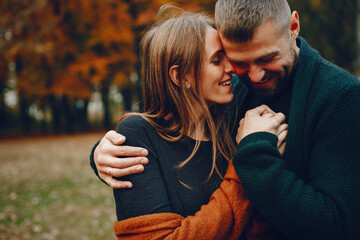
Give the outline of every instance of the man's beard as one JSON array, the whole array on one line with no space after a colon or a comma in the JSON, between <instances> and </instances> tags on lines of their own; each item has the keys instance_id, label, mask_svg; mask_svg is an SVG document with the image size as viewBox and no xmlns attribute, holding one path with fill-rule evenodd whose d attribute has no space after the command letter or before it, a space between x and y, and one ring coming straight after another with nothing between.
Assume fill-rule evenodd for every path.
<instances>
[{"instance_id":1,"label":"man's beard","mask_svg":"<svg viewBox=\"0 0 360 240\"><path fill-rule=\"evenodd\" d=\"M296 70L296 66L299 60L299 56L296 54L295 49L292 49L293 60L293 64L291 70L290 69L290 68L285 66L284 69L284 76L280 76L279 72L274 72L272 73L276 79L276 84L275 89L263 88L257 88L254 83L252 83L248 76L245 76L241 78L243 81L247 86L250 92L255 95L258 100L262 102L267 102L272 100L276 98L280 95L286 90L292 82L293 75L292 73Z\"/></svg>"}]
</instances>

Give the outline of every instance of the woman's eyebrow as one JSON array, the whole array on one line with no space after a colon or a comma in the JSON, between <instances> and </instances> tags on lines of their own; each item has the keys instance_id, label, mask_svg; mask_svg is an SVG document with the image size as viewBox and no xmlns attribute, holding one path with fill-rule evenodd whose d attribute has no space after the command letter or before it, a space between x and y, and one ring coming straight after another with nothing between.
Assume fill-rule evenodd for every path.
<instances>
[{"instance_id":1,"label":"woman's eyebrow","mask_svg":"<svg viewBox=\"0 0 360 240\"><path fill-rule=\"evenodd\" d=\"M225 54L225 53L224 49L221 49L217 51L210 56L209 59L211 59L215 57L220 54Z\"/></svg>"}]
</instances>

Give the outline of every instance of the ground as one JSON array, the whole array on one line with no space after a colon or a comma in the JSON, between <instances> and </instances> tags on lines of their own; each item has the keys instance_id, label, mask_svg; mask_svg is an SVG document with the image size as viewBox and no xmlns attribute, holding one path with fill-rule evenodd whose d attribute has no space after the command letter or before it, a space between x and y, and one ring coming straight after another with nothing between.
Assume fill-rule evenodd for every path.
<instances>
[{"instance_id":1,"label":"ground","mask_svg":"<svg viewBox=\"0 0 360 240\"><path fill-rule=\"evenodd\" d=\"M65 239L83 240L102 239L116 239L112 227L116 219L115 210L111 188L106 185L95 176L89 164L89 154L92 146L104 133L92 134L28 138L5 140L0 140L0 240L20 240L33 239L42 240Z\"/></svg>"}]
</instances>

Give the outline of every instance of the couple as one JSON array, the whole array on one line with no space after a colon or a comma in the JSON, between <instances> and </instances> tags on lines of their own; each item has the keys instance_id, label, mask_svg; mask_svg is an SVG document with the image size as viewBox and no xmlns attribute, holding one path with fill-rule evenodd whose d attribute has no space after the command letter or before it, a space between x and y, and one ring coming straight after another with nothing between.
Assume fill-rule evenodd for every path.
<instances>
[{"instance_id":1,"label":"couple","mask_svg":"<svg viewBox=\"0 0 360 240\"><path fill-rule=\"evenodd\" d=\"M357 123L360 116L360 84L356 78L325 60L299 36L300 24L297 12L291 12L287 2L283 0L218 0L215 9L215 19L220 41L211 20L202 15L186 13L153 26L145 36L142 43L142 75L144 89L145 113L126 116L118 125L118 132L126 137L126 141L113 131L106 134L94 151L94 160L91 164L100 178L114 188L129 186L131 180L134 185L130 189L114 189L118 220L113 227L118 237L140 239L162 238L209 239L265 238L270 237L277 239L359 239L360 163L360 128ZM236 76L232 87L229 82L234 71ZM130 175L144 170L141 164L146 164L143 174ZM286 136L286 151L283 143ZM120 181L112 177L123 177ZM234 146L232 137L238 145Z\"/></svg>"}]
</instances>

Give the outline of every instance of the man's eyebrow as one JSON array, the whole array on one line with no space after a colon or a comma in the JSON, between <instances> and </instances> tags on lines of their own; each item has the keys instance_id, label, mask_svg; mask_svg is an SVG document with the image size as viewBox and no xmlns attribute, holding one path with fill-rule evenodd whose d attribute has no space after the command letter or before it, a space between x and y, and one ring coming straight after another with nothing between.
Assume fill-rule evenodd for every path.
<instances>
[{"instance_id":1,"label":"man's eyebrow","mask_svg":"<svg viewBox=\"0 0 360 240\"><path fill-rule=\"evenodd\" d=\"M279 51L275 51L273 52L272 52L263 56L259 57L262 58L266 58L273 57L279 54Z\"/></svg>"},{"instance_id":2,"label":"man's eyebrow","mask_svg":"<svg viewBox=\"0 0 360 240\"><path fill-rule=\"evenodd\" d=\"M269 58L274 57L280 53L280 51L276 51L272 52L268 54L266 54L257 58L257 60L259 60L265 58ZM230 57L228 57L228 60L235 63L242 63L245 61L241 61L233 59Z\"/></svg>"},{"instance_id":3,"label":"man's eyebrow","mask_svg":"<svg viewBox=\"0 0 360 240\"><path fill-rule=\"evenodd\" d=\"M229 57L227 57L229 61L236 63L240 63L244 61L235 60Z\"/></svg>"}]
</instances>

